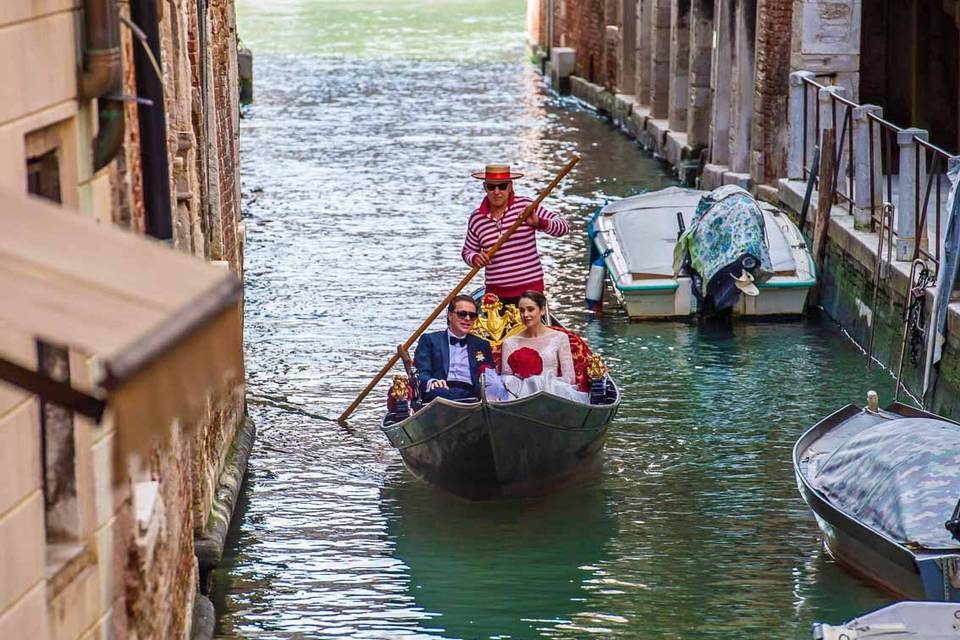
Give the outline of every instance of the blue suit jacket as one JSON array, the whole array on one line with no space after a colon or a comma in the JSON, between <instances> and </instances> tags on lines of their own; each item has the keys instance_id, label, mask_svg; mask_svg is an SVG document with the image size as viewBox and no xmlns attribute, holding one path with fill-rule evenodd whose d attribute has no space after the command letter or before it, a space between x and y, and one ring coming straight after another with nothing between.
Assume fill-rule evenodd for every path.
<instances>
[{"instance_id":1,"label":"blue suit jacket","mask_svg":"<svg viewBox=\"0 0 960 640\"><path fill-rule=\"evenodd\" d=\"M450 347L447 330L443 330L423 335L418 342L414 357L414 363L419 373L419 381L421 392L426 392L426 383L431 379L446 380L449 369L449 359ZM478 398L480 394L479 377L479 368L481 364L486 363L491 367L496 368L489 342L471 334L467 334L467 353L472 383Z\"/></svg>"}]
</instances>

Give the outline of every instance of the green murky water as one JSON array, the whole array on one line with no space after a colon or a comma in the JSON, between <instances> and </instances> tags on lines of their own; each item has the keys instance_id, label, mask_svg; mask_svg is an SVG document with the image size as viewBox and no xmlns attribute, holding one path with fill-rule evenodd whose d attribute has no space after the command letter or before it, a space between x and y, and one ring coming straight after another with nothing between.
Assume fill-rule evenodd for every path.
<instances>
[{"instance_id":1,"label":"green murky water","mask_svg":"<svg viewBox=\"0 0 960 640\"><path fill-rule=\"evenodd\" d=\"M807 638L813 620L840 621L887 599L847 574L823 552L816 524L796 491L790 464L792 442L817 418L877 387L885 401L893 384L886 373L866 373L863 355L827 320L714 328L687 324L631 324L614 308L598 322L582 312L587 217L605 199L672 184L663 167L593 114L546 91L523 51L524 4L513 1L240 0L238 9L239 35L255 52L257 102L242 120L244 211L248 226L246 330L250 412L260 431L224 564L215 576L219 634L225 637L476 638ZM588 486L540 500L469 504L446 497L414 481L377 429L384 387L342 428L334 420L382 363L466 270L458 255L467 214L482 196L468 172L504 158L528 173L518 189L526 193L545 184L574 150L585 158L549 203L573 222L569 237L541 242L549 293L562 318L607 357L626 397L610 435L603 472Z\"/></svg>"}]
</instances>

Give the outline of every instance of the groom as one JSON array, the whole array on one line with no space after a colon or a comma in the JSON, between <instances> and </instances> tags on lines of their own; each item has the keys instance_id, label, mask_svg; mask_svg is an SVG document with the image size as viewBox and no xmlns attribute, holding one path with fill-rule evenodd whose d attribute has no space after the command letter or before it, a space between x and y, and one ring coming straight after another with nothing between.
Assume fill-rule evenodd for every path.
<instances>
[{"instance_id":1,"label":"groom","mask_svg":"<svg viewBox=\"0 0 960 640\"><path fill-rule=\"evenodd\" d=\"M446 330L422 335L415 352L414 362L419 374L423 402L427 403L437 397L453 400L479 399L481 394L479 382L481 365L495 366L489 343L482 338L469 334L478 316L478 305L472 297L467 295L458 295L452 299L448 307Z\"/></svg>"}]
</instances>

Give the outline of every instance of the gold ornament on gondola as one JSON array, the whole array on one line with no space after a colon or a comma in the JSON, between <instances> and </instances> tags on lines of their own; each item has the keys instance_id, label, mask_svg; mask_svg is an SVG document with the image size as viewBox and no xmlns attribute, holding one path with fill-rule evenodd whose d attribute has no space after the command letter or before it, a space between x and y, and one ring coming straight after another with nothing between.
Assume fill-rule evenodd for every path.
<instances>
[{"instance_id":1,"label":"gold ornament on gondola","mask_svg":"<svg viewBox=\"0 0 960 640\"><path fill-rule=\"evenodd\" d=\"M596 354L592 354L589 358L588 365L588 376L593 380L598 380L604 378L608 372L608 368L605 364L600 356Z\"/></svg>"},{"instance_id":2,"label":"gold ornament on gondola","mask_svg":"<svg viewBox=\"0 0 960 640\"><path fill-rule=\"evenodd\" d=\"M401 401L408 399L408 382L406 376L398 374L394 376L390 392L394 400Z\"/></svg>"},{"instance_id":3,"label":"gold ornament on gondola","mask_svg":"<svg viewBox=\"0 0 960 640\"><path fill-rule=\"evenodd\" d=\"M490 341L492 347L497 348L507 337L520 333L525 329L520 316L519 309L514 305L504 305L502 309L499 297L491 293L483 295L481 303L481 312L472 330L473 334Z\"/></svg>"}]
</instances>

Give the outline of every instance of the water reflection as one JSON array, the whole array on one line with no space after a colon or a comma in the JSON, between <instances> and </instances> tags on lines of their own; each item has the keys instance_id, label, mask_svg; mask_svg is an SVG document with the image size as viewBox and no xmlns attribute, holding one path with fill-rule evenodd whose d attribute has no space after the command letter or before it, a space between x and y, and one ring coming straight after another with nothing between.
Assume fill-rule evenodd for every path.
<instances>
[{"instance_id":1,"label":"water reflection","mask_svg":"<svg viewBox=\"0 0 960 640\"><path fill-rule=\"evenodd\" d=\"M472 503L449 497L408 478L385 485L379 504L387 522L387 534L395 546L394 556L404 562L410 576L410 591L419 607L431 615L430 628L445 637L464 638L511 637L521 638L534 636L560 625L569 627L596 580L596 567L609 559L608 545L616 533L616 522L607 505L607 498L599 486L586 486L539 500L508 500L489 503Z\"/></svg>"}]
</instances>

